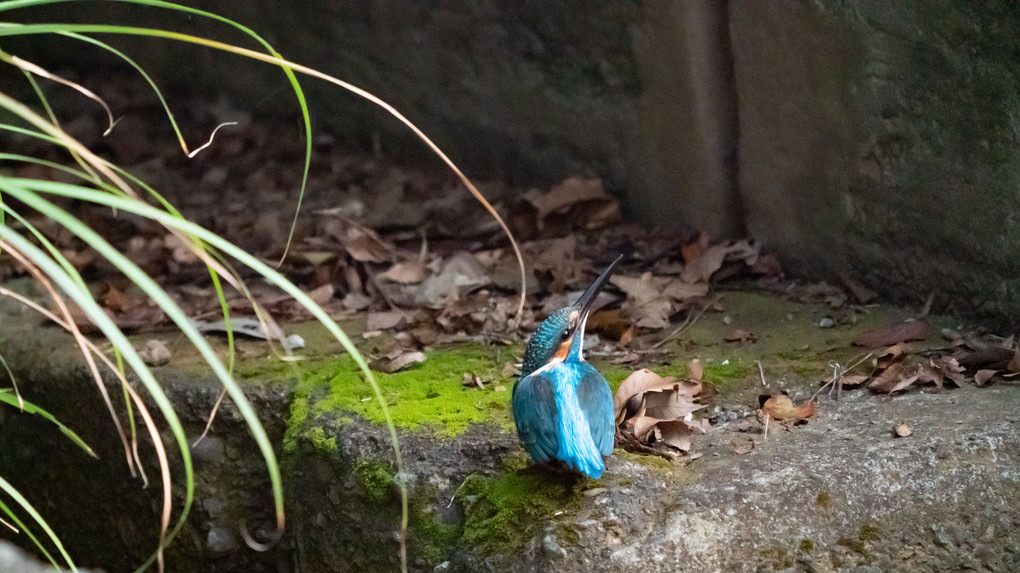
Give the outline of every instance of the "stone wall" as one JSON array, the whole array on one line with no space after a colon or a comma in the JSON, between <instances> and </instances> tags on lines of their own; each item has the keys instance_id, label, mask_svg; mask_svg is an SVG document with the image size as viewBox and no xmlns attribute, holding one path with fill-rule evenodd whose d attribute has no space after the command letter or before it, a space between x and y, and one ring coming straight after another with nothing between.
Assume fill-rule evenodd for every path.
<instances>
[{"instance_id":1,"label":"stone wall","mask_svg":"<svg viewBox=\"0 0 1020 573\"><path fill-rule=\"evenodd\" d=\"M793 274L822 279L845 271L894 301L918 304L934 291L936 309L975 316L1002 327L1018 314L1020 224L1016 220L1020 174L1020 5L1005 1L976 3L965 0L728 2L692 1L510 3L369 1L344 3L311 0L293 3L199 2L261 31L286 56L374 91L414 120L475 177L503 176L520 185L546 185L578 172L602 176L639 223L689 231L702 228L717 237L751 235L776 250ZM116 39L167 83L199 90L210 97L226 93L238 110L296 117L296 106L278 70L203 49ZM402 125L368 103L323 82L307 80L316 126L391 152L428 155ZM89 14L61 4L59 19L146 19L145 12L110 4L89 4ZM243 41L238 33L198 18L176 18L160 24L230 41ZM84 50L79 55L99 61L101 56ZM66 48L55 59L66 66Z\"/></svg>"}]
</instances>

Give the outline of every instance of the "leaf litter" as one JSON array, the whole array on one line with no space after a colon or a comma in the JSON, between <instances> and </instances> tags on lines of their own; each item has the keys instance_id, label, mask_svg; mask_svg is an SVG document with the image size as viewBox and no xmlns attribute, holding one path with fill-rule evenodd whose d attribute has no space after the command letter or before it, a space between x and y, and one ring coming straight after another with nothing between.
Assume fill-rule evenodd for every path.
<instances>
[{"instance_id":1,"label":"leaf litter","mask_svg":"<svg viewBox=\"0 0 1020 573\"><path fill-rule=\"evenodd\" d=\"M569 303L618 252L626 256L589 320L589 332L599 335L599 353L617 364L641 364L658 346L649 347L649 335L670 327L683 315L689 323L719 301L708 301L715 287L727 281L761 280L782 286L785 297L828 304L834 327L851 323L876 294L844 273L838 275L840 285L780 283L784 271L775 256L749 240L715 242L706 232L684 236L652 233L620 222L620 205L599 180L575 175L547 188L520 192L496 180L480 185L521 239L528 266L527 287L531 304L523 318L514 322L516 267L493 222L448 175L417 166L393 165L371 155L352 153L330 136L320 135L314 141L313 171L305 204L310 215L299 219L292 252L279 268L337 320L365 316L368 332L409 340L374 358L373 369L395 372L425 360L424 347L464 340L478 340L502 344L522 341L544 315ZM136 137L140 130L116 130L109 141L115 159L170 195L186 216L268 261L278 259L286 239L300 174L285 157L304 146L300 134L248 118L241 129L222 132L204 154L185 164L175 143ZM905 344L930 339L931 323L923 317L885 325L858 335L855 344L876 349L877 357L845 369L837 365L825 384L897 395L916 388L995 384L1020 377L1020 358L1013 342L973 333L942 333L950 348L915 350ZM188 315L201 323L220 311L204 265L182 241L149 222L78 204L76 214L106 236L144 270L166 286ZM690 451L691 437L707 429L707 421L698 417L710 388L693 368L685 381L658 377L649 370L638 370L640 380L621 385L635 390L617 406L621 434L630 446L672 451ZM169 324L151 302L134 296L93 249L46 220L32 220L83 275L109 281L103 306L126 330L147 331ZM308 315L274 289L252 284L254 300L281 322L304 320ZM781 420L809 420L818 402L795 405L787 397L769 396L768 416ZM233 321L253 318L254 310L243 296L227 295ZM761 333L735 328L726 338L735 343L752 344ZM0 280L24 273L8 259L0 256ZM73 105L73 123L90 124L97 120ZM159 113L148 102L127 102L132 109ZM513 362L507 362L502 377L515 377ZM21 175L30 176L39 166L25 166ZM197 118L186 118L200 131L206 130Z\"/></svg>"},{"instance_id":2,"label":"leaf litter","mask_svg":"<svg viewBox=\"0 0 1020 573\"><path fill-rule=\"evenodd\" d=\"M614 406L617 424L617 440L626 448L648 453L666 454L691 451L694 433L703 434L708 430L708 419L694 418L693 414L704 407L704 387L701 380L703 370L700 361L689 362L687 376L683 381L670 377L662 377L648 369L641 369L634 372L621 383L614 397Z\"/></svg>"}]
</instances>

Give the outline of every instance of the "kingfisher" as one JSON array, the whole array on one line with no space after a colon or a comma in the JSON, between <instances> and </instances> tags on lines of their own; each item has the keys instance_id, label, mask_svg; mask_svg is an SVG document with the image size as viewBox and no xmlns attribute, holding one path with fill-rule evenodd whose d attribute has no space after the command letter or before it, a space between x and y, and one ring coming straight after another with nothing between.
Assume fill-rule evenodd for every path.
<instances>
[{"instance_id":1,"label":"kingfisher","mask_svg":"<svg viewBox=\"0 0 1020 573\"><path fill-rule=\"evenodd\" d=\"M617 263L622 259L622 254L602 272L574 304L552 313L535 331L527 344L520 376L512 391L512 412L518 436L532 459L540 463L558 460L571 469L594 479L600 478L605 469L603 457L611 454L614 448L615 424L613 396L607 381L583 356L583 340L586 321L598 295Z\"/></svg>"}]
</instances>

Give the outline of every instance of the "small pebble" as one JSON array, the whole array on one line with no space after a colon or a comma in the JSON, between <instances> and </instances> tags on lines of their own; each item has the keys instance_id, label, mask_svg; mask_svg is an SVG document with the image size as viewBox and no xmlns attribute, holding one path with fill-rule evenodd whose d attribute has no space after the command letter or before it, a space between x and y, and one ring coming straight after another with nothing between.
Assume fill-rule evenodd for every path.
<instances>
[{"instance_id":1,"label":"small pebble","mask_svg":"<svg viewBox=\"0 0 1020 573\"><path fill-rule=\"evenodd\" d=\"M835 326L835 321L830 317L823 317L818 324L819 328L831 328Z\"/></svg>"},{"instance_id":2,"label":"small pebble","mask_svg":"<svg viewBox=\"0 0 1020 573\"><path fill-rule=\"evenodd\" d=\"M239 548L238 542L231 531L222 527L212 527L209 531L207 537L207 547L212 554L217 555L233 551Z\"/></svg>"}]
</instances>

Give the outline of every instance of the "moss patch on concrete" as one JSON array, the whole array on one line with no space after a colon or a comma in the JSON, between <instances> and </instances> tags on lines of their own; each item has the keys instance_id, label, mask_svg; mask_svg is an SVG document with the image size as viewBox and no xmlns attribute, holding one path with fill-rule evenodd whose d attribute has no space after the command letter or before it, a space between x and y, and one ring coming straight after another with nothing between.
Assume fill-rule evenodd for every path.
<instances>
[{"instance_id":1,"label":"moss patch on concrete","mask_svg":"<svg viewBox=\"0 0 1020 573\"><path fill-rule=\"evenodd\" d=\"M413 430L427 426L439 436L450 437L463 433L471 423L491 422L510 425L509 404L512 381L500 379L494 349L479 345L468 345L455 348L426 350L427 360L405 371L391 374L375 373L393 422L399 427ZM311 415L339 411L354 413L372 422L383 423L385 419L382 408L373 391L349 357L342 357L329 365L321 367L304 376L300 387L311 396L323 396L309 405ZM486 382L486 389L463 385L464 374L469 372L479 376Z\"/></svg>"},{"instance_id":2,"label":"moss patch on concrete","mask_svg":"<svg viewBox=\"0 0 1020 573\"><path fill-rule=\"evenodd\" d=\"M523 546L556 511L577 501L585 482L570 474L553 472L545 468L531 468L520 472L510 472L493 477L488 477L477 474L470 476L461 488L461 495L465 502L465 519L462 542L468 546L490 552L510 554L520 550Z\"/></svg>"},{"instance_id":3,"label":"moss patch on concrete","mask_svg":"<svg viewBox=\"0 0 1020 573\"><path fill-rule=\"evenodd\" d=\"M385 503L393 499L394 487L394 476L387 463L368 460L359 460L354 467L354 474L359 484L371 500L379 505Z\"/></svg>"}]
</instances>

